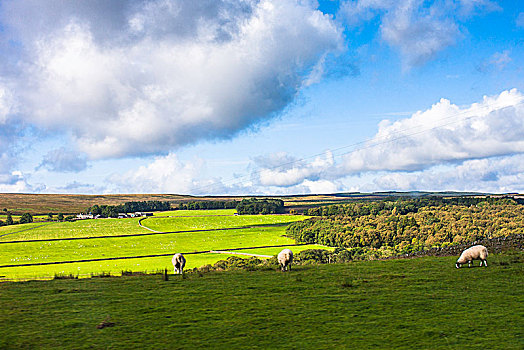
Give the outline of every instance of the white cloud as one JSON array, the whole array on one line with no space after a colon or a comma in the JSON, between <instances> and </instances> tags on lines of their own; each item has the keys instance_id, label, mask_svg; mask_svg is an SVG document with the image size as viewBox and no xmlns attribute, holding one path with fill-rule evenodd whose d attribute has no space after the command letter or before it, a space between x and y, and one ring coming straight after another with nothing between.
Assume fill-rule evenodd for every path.
<instances>
[{"instance_id":1,"label":"white cloud","mask_svg":"<svg viewBox=\"0 0 524 350\"><path fill-rule=\"evenodd\" d=\"M369 171L399 171L403 170L412 171L424 169L437 164L521 153L524 153L524 95L514 89L492 97L484 97L483 101L464 108L454 105L450 101L443 99L426 111L413 114L410 118L399 120L392 123L386 120L379 123L379 130L373 139L368 142L365 148L346 155L343 160L345 172L350 173Z\"/></svg>"},{"instance_id":2,"label":"white cloud","mask_svg":"<svg viewBox=\"0 0 524 350\"><path fill-rule=\"evenodd\" d=\"M344 155L334 155L330 152L311 161L299 160L285 153L253 158L258 170L254 173L254 185L273 193L331 193L348 189L365 191L402 190L448 190L505 192L522 190L522 166L519 162L524 159L524 95L514 89L489 97L484 97L481 102L461 107L443 99L427 110L418 112L409 117L392 122L383 119L376 135L361 148Z\"/></svg>"},{"instance_id":3,"label":"white cloud","mask_svg":"<svg viewBox=\"0 0 524 350\"><path fill-rule=\"evenodd\" d=\"M255 174L256 182L262 186L269 186L286 187L295 186L302 183L307 179L311 185L312 181L318 181L322 176L334 163L333 156L328 150L323 157L317 157L310 163L292 157L285 153L279 153L264 157L256 157L254 160L256 165L259 169Z\"/></svg>"},{"instance_id":4,"label":"white cloud","mask_svg":"<svg viewBox=\"0 0 524 350\"><path fill-rule=\"evenodd\" d=\"M455 43L463 34L459 24L462 19L476 14L499 10L500 8L495 2L487 0L466 0L449 2L414 0L399 1L389 0L352 0L344 2L341 6L340 13L350 25L358 25L380 15L380 30L382 39L387 43L400 51L404 67L405 68L421 65L436 57L438 53Z\"/></svg>"},{"instance_id":5,"label":"white cloud","mask_svg":"<svg viewBox=\"0 0 524 350\"><path fill-rule=\"evenodd\" d=\"M120 193L168 193L191 194L220 193L224 191L224 187L219 180L213 179L205 180L200 177L205 168L205 164L202 160L198 159L191 162L181 162L175 154L171 153L166 156L159 156L155 157L154 161L148 164L132 170L124 174L113 174L107 179L110 185L108 186L113 192Z\"/></svg>"},{"instance_id":6,"label":"white cloud","mask_svg":"<svg viewBox=\"0 0 524 350\"><path fill-rule=\"evenodd\" d=\"M443 99L426 110L417 112L409 117L391 122L387 120L380 121L378 133L360 149L344 154L334 154L330 151L312 158L300 159L283 152L253 158L249 167L251 174L249 180L245 176L225 183L221 178L205 178L209 172L204 161L198 159L188 162L181 162L175 154L156 157L153 162L123 174L114 174L107 180L109 192L144 193L240 194L267 194L332 193L344 191L425 190L429 191L442 190L493 192L524 192L524 95L514 88L494 96L485 96L481 102L461 107Z\"/></svg>"},{"instance_id":7,"label":"white cloud","mask_svg":"<svg viewBox=\"0 0 524 350\"><path fill-rule=\"evenodd\" d=\"M434 168L418 172L407 173L401 172L387 173L377 177L372 185L367 185L373 190L377 191L386 190L401 190L405 191L416 190L443 190L441 189L460 191L487 192L495 193L524 192L524 155L518 155L485 159L469 160L457 166Z\"/></svg>"},{"instance_id":8,"label":"white cloud","mask_svg":"<svg viewBox=\"0 0 524 350\"><path fill-rule=\"evenodd\" d=\"M272 117L290 103L301 88L311 82L310 74L317 74L326 54L340 50L343 40L341 30L330 17L316 10L311 2L279 1L264 0L233 5L228 2L210 2L210 7L193 5L178 1L147 1L112 10L117 21L113 25L104 13L99 20L97 10L84 4L75 11L74 6L53 4L60 9L55 13L45 8L43 16L21 5L9 1L6 5L17 19L25 11L36 18L32 21L5 20L22 39L27 55L21 71L11 78L17 83L14 93L24 107L21 114L28 122L44 128L65 130L71 133L79 148L93 159L152 154L164 154L175 148L207 139L228 138L247 128ZM33 37L27 27L34 25L42 31L33 30ZM87 7L85 13L79 13L83 7ZM105 34L98 26L108 29ZM53 24L48 17L56 19Z\"/></svg>"},{"instance_id":9,"label":"white cloud","mask_svg":"<svg viewBox=\"0 0 524 350\"><path fill-rule=\"evenodd\" d=\"M34 188L28 184L27 180L24 176L21 171L14 171L9 174L4 174L0 173L0 193L24 193L33 192Z\"/></svg>"}]
</instances>

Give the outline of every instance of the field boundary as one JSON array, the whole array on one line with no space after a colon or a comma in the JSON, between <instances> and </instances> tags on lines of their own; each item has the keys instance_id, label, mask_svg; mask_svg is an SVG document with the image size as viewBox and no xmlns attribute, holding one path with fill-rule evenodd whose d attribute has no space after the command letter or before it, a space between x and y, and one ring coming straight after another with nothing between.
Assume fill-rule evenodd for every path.
<instances>
[{"instance_id":1,"label":"field boundary","mask_svg":"<svg viewBox=\"0 0 524 350\"><path fill-rule=\"evenodd\" d=\"M31 266L36 266L53 265L75 263L119 260L132 259L147 258L167 256L171 256L178 252L173 253L154 254L134 256L122 257L98 258L93 259L71 260L67 261L51 262L34 263L20 264L0 265L0 268L24 267ZM272 248L281 247L296 246L311 245L311 243L299 243L297 244L291 244L273 245L250 247L230 248L215 250L209 250L189 252L182 252L182 254L187 255L193 255L200 254L211 253L219 251L230 251L245 250L265 248Z\"/></svg>"}]
</instances>

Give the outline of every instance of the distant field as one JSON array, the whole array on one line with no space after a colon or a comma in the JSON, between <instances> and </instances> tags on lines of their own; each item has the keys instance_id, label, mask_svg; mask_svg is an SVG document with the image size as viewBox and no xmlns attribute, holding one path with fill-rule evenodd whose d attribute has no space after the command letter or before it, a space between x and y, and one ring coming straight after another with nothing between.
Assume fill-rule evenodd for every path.
<instances>
[{"instance_id":1,"label":"distant field","mask_svg":"<svg viewBox=\"0 0 524 350\"><path fill-rule=\"evenodd\" d=\"M169 281L163 281L159 275L71 280L36 281L17 283L0 283L0 348L78 349L103 348L136 349L152 348L215 349L517 349L523 349L524 299L524 255L520 252L491 256L489 268L454 269L455 257L431 257L401 260L353 262L346 264L297 266L288 274L273 270L259 271L235 271L170 276ZM111 327L97 330L96 325L107 319L115 324Z\"/></svg>"},{"instance_id":2,"label":"distant field","mask_svg":"<svg viewBox=\"0 0 524 350\"><path fill-rule=\"evenodd\" d=\"M195 231L164 234L157 234L139 226L139 218L84 220L72 222L49 223L44 225L38 223L0 227L0 263L0 278L7 279L50 278L56 273L70 273L88 276L92 273L110 272L118 275L122 270L155 271L171 266L171 256L134 259L110 260L34 266L5 267L1 266L60 262L156 255L171 255L179 251L184 253L277 245L290 245L296 243L291 239L284 236L286 223L304 219L304 216L282 215L220 216L224 212L231 213L231 211L197 211L198 217L150 217L142 221L145 225L160 231ZM188 267L196 267L206 264L211 264L228 256L220 254L188 255ZM278 248L262 248L250 254L273 255L282 249ZM308 248L319 248L318 244L293 248L296 252ZM103 238L89 238L101 236L108 236ZM22 241L16 244L6 242ZM119 235L127 235L124 237L113 237ZM253 226L256 228L242 228Z\"/></svg>"},{"instance_id":3,"label":"distant field","mask_svg":"<svg viewBox=\"0 0 524 350\"><path fill-rule=\"evenodd\" d=\"M149 231L139 226L138 223L139 218L131 218L129 219L110 219L82 220L71 222L55 222L41 226L43 223L35 223L19 225L6 226L0 227L0 235L12 232L23 230L30 227L39 227L34 229L12 234L6 236L0 237L0 242L5 241L19 240L69 238L76 237L109 236L125 234L129 234L148 233Z\"/></svg>"},{"instance_id":4,"label":"distant field","mask_svg":"<svg viewBox=\"0 0 524 350\"><path fill-rule=\"evenodd\" d=\"M236 213L236 209L218 209L216 210L176 210L160 212L155 212L153 216L212 216L233 215Z\"/></svg>"},{"instance_id":5,"label":"distant field","mask_svg":"<svg viewBox=\"0 0 524 350\"><path fill-rule=\"evenodd\" d=\"M190 230L212 229L223 228L230 228L252 226L264 225L285 224L303 220L308 218L304 216L284 215L243 215L239 216L221 216L199 217L184 217L162 218L148 218L142 221L142 225L157 231Z\"/></svg>"}]
</instances>

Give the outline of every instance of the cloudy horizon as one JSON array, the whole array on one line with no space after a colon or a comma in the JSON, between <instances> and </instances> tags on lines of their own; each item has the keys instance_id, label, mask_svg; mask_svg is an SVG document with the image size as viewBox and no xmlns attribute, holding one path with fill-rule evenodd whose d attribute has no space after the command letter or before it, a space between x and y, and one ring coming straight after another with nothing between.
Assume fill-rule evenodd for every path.
<instances>
[{"instance_id":1,"label":"cloudy horizon","mask_svg":"<svg viewBox=\"0 0 524 350\"><path fill-rule=\"evenodd\" d=\"M306 0L184 1L170 0L140 1L5 1L0 6L0 192L63 193L99 194L108 193L170 193L200 195L272 195L347 192L402 191L454 191L504 193L524 192L524 81L523 6L510 1L472 0L440 1L312 1Z\"/></svg>"}]
</instances>

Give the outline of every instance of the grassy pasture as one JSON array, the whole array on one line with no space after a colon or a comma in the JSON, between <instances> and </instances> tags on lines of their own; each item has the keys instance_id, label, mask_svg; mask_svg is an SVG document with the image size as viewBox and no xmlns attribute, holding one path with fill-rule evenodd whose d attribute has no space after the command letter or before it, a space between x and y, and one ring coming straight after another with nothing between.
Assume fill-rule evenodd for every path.
<instances>
[{"instance_id":1,"label":"grassy pasture","mask_svg":"<svg viewBox=\"0 0 524 350\"><path fill-rule=\"evenodd\" d=\"M50 239L80 237L106 236L129 234L149 233L150 231L140 227L138 223L139 218L130 218L128 219L109 219L87 220L80 220L72 222L55 222L33 229L0 237L0 241L43 239ZM43 225L41 223L26 224L9 226L0 227L0 235L7 233L14 232Z\"/></svg>"},{"instance_id":2,"label":"grassy pasture","mask_svg":"<svg viewBox=\"0 0 524 350\"><path fill-rule=\"evenodd\" d=\"M306 219L306 216L282 215L243 215L239 216L218 216L186 217L148 218L142 221L142 225L150 228L154 230L164 232L178 230L196 230L209 229L232 228L251 226L285 224Z\"/></svg>"},{"instance_id":3,"label":"grassy pasture","mask_svg":"<svg viewBox=\"0 0 524 350\"><path fill-rule=\"evenodd\" d=\"M283 229L271 227L257 229L246 229L238 230L191 232L149 236L143 237L108 238L67 241L26 242L0 245L0 265L32 263L33 262L53 262L110 257L118 257L200 251L244 247L252 247L268 245L279 245L294 244L294 240L281 236Z\"/></svg>"},{"instance_id":4,"label":"grassy pasture","mask_svg":"<svg viewBox=\"0 0 524 350\"><path fill-rule=\"evenodd\" d=\"M218 209L214 210L178 210L159 212L154 213L155 216L214 216L229 215L233 215L236 213L236 209Z\"/></svg>"},{"instance_id":5,"label":"grassy pasture","mask_svg":"<svg viewBox=\"0 0 524 350\"><path fill-rule=\"evenodd\" d=\"M14 265L57 262L166 254L172 254L176 252L187 252L218 250L276 245L288 245L296 243L291 239L283 236L285 232L285 226L263 226L246 229L172 233L156 235L138 225L139 217L129 219L106 219L53 223L40 227L36 224L17 225L16 230L30 229L0 237L0 265ZM84 262L65 264L18 267L0 267L0 278L11 279L50 278L56 274L70 274L88 276L92 273L108 272L118 275L122 270L141 271L154 271L171 267L170 256L133 259ZM305 217L275 215L277 216L213 216L164 218L152 217L144 220L144 224L167 231L214 229L286 223ZM188 259L188 268L211 264L228 256L219 254L207 254L205 255L191 255ZM276 254L281 248L265 248L260 251L245 253L269 255ZM14 225L0 229L0 234L14 232ZM102 238L67 240L67 238L85 238L100 236L110 236ZM112 235L140 234L132 237L111 237ZM47 240L57 238L65 240L32 242L27 240ZM11 243L1 243L18 240L27 242ZM296 247L295 252L308 247ZM211 211L211 215L217 215L218 211ZM209 215L200 210L200 215ZM310 248L321 247L312 244Z\"/></svg>"},{"instance_id":6,"label":"grassy pasture","mask_svg":"<svg viewBox=\"0 0 524 350\"><path fill-rule=\"evenodd\" d=\"M345 264L298 266L288 274L275 271L232 271L172 277L164 282L158 275L70 280L36 281L0 284L0 348L68 349L111 348L142 349L146 348L223 349L239 348L262 349L274 348L289 349L382 349L386 348L409 349L522 349L524 345L523 325L524 321L524 261L523 252L491 256L489 268L453 268L455 257L429 257L406 260L366 261ZM95 327L108 316L115 326L99 329Z\"/></svg>"},{"instance_id":7,"label":"grassy pasture","mask_svg":"<svg viewBox=\"0 0 524 350\"><path fill-rule=\"evenodd\" d=\"M94 274L109 273L114 276L119 276L122 271L127 271L153 273L167 268L170 273L172 273L173 267L171 263L171 256L163 256L161 257L140 258L120 260L99 261L76 263L70 263L55 265L31 266L0 268L0 280L5 279L18 281L36 279L42 280L51 279L56 275L72 275L81 278L86 278L90 277ZM217 261L226 259L230 256L243 256L232 254L203 253L186 255L186 269L191 269L209 264L213 265ZM239 250L234 252L243 252L251 254L274 255L285 248L290 248L296 253L306 249L313 249L326 248L318 245L305 245L303 246L291 246L285 247Z\"/></svg>"}]
</instances>

